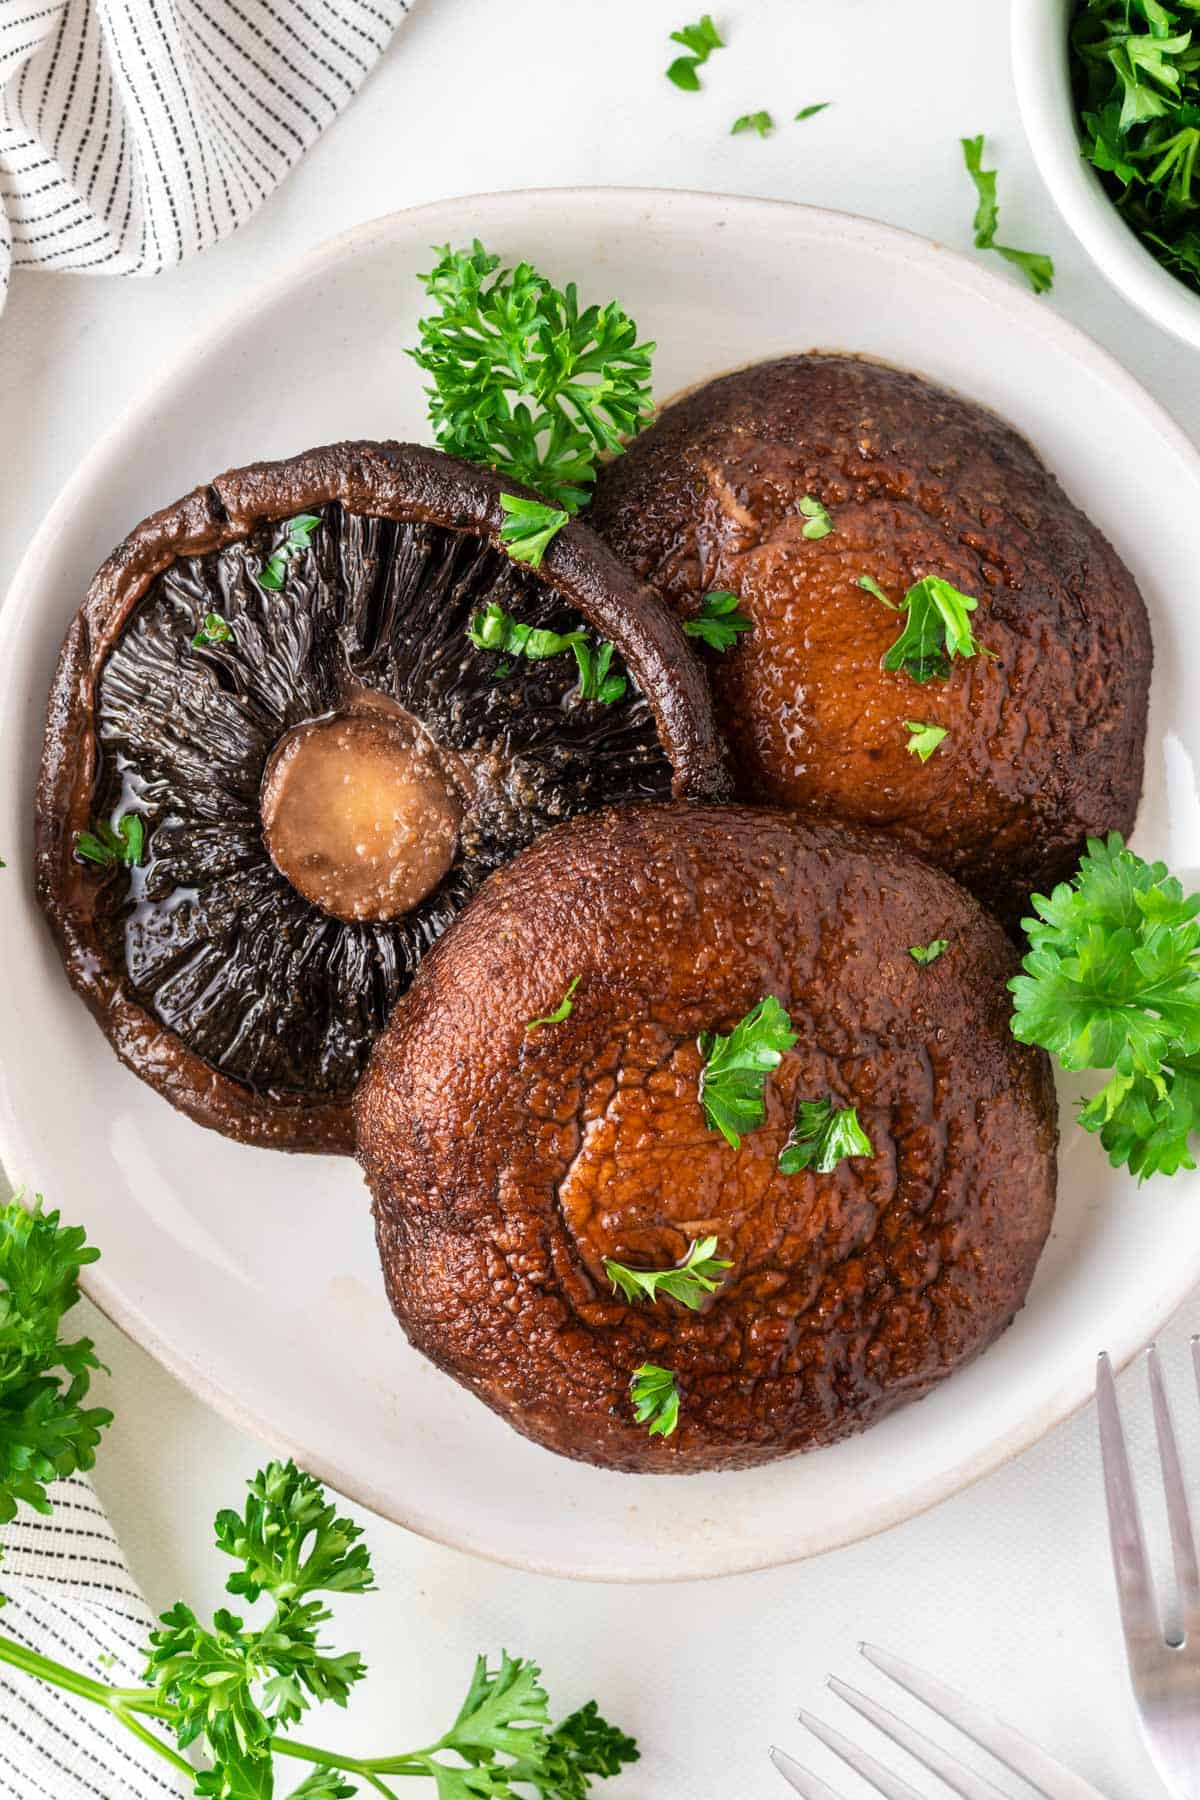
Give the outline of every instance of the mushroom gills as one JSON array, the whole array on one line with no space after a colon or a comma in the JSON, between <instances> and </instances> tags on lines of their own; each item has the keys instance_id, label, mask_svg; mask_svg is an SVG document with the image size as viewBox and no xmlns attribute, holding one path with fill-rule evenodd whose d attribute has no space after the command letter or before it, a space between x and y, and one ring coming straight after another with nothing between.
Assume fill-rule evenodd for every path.
<instances>
[{"instance_id":1,"label":"mushroom gills","mask_svg":"<svg viewBox=\"0 0 1200 1800\"><path fill-rule=\"evenodd\" d=\"M440 525L361 516L329 503L308 548L289 558L281 591L264 591L254 579L280 538L273 523L220 551L175 561L152 582L102 668L96 701L100 762L94 796L95 817L116 816L132 794L145 818L145 866L111 876L98 920L103 943L140 1003L213 1067L263 1093L337 1098L353 1092L373 1043L426 952L488 874L553 824L603 803L668 798L673 775L650 707L631 675L624 698L607 706L581 699L573 656L504 662L469 641L470 618L494 599L523 622L561 632L578 627L580 617L559 592L475 535ZM228 641L192 644L209 612L229 621ZM341 785L349 803L335 819L327 797Z\"/></svg>"}]
</instances>

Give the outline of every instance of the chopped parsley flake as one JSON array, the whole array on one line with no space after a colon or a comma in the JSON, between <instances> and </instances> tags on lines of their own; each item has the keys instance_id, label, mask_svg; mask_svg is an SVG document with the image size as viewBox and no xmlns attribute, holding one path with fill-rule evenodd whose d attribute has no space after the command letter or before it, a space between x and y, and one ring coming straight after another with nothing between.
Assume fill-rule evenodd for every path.
<instances>
[{"instance_id":1,"label":"chopped parsley flake","mask_svg":"<svg viewBox=\"0 0 1200 1800\"><path fill-rule=\"evenodd\" d=\"M794 115L794 120L798 122L809 119L827 108L832 103L825 102L807 105Z\"/></svg>"},{"instance_id":2,"label":"chopped parsley flake","mask_svg":"<svg viewBox=\"0 0 1200 1800\"><path fill-rule=\"evenodd\" d=\"M836 1108L831 1099L802 1102L798 1105L793 1129L780 1153L778 1165L782 1172L790 1175L809 1168L820 1174L830 1173L843 1159L874 1156L873 1146L860 1124L854 1107Z\"/></svg>"},{"instance_id":3,"label":"chopped parsley flake","mask_svg":"<svg viewBox=\"0 0 1200 1800\"><path fill-rule=\"evenodd\" d=\"M731 591L717 590L703 595L699 614L683 623L684 634L699 639L713 649L722 652L735 644L739 635L753 629L753 621L738 610L738 596Z\"/></svg>"},{"instance_id":4,"label":"chopped parsley flake","mask_svg":"<svg viewBox=\"0 0 1200 1800\"><path fill-rule=\"evenodd\" d=\"M467 628L467 635L471 643L481 650L499 652L504 659L494 672L496 679L512 671L513 659L541 660L570 652L574 655L579 672L579 691L581 698L609 705L624 696L628 684L623 676L610 672L616 648L606 641L593 648L583 630L560 633L526 624L515 619L497 602L489 602L485 609L471 618Z\"/></svg>"},{"instance_id":5,"label":"chopped parsley flake","mask_svg":"<svg viewBox=\"0 0 1200 1800\"><path fill-rule=\"evenodd\" d=\"M675 1377L671 1371L651 1363L645 1363L636 1370L630 1384L635 1417L638 1423L649 1424L649 1435L669 1436L675 1431L678 1421L680 1398Z\"/></svg>"},{"instance_id":6,"label":"chopped parsley flake","mask_svg":"<svg viewBox=\"0 0 1200 1800\"><path fill-rule=\"evenodd\" d=\"M922 763L927 762L947 736L947 728L931 724L905 720L903 725L910 734L906 747L909 754L916 755Z\"/></svg>"},{"instance_id":7,"label":"chopped parsley flake","mask_svg":"<svg viewBox=\"0 0 1200 1800\"><path fill-rule=\"evenodd\" d=\"M783 1054L797 1042L788 1014L776 998L770 994L741 1019L728 1036L705 1032L697 1042L705 1061L699 1092L708 1127L719 1130L734 1150L740 1146L741 1134L760 1126L765 1116L764 1094L767 1075L780 1064Z\"/></svg>"},{"instance_id":8,"label":"chopped parsley flake","mask_svg":"<svg viewBox=\"0 0 1200 1800\"><path fill-rule=\"evenodd\" d=\"M908 953L918 965L929 965L936 961L948 947L948 940L937 938L922 946L911 946Z\"/></svg>"},{"instance_id":9,"label":"chopped parsley flake","mask_svg":"<svg viewBox=\"0 0 1200 1800\"><path fill-rule=\"evenodd\" d=\"M736 135L751 131L755 132L762 138L767 137L774 129L774 121L769 111L759 110L737 117L731 128L731 135Z\"/></svg>"},{"instance_id":10,"label":"chopped parsley flake","mask_svg":"<svg viewBox=\"0 0 1200 1800\"><path fill-rule=\"evenodd\" d=\"M719 1241L714 1234L692 1242L683 1263L671 1269L656 1271L640 1270L606 1257L603 1264L615 1290L619 1289L630 1302L635 1303L643 1299L655 1304L661 1294L669 1295L691 1310L698 1310L706 1296L720 1288L721 1274L733 1264L714 1255Z\"/></svg>"},{"instance_id":11,"label":"chopped parsley flake","mask_svg":"<svg viewBox=\"0 0 1200 1800\"><path fill-rule=\"evenodd\" d=\"M690 54L676 58L666 70L667 78L683 91L694 92L701 88L698 70L715 50L725 46L710 14L705 13L697 23L684 26L670 34L671 41L682 45Z\"/></svg>"},{"instance_id":12,"label":"chopped parsley flake","mask_svg":"<svg viewBox=\"0 0 1200 1800\"><path fill-rule=\"evenodd\" d=\"M903 604L908 616L900 635L885 654L882 667L888 671L902 670L919 683L948 677L950 661L955 657L970 658L980 654L991 655L974 638L969 615L977 610L978 600L959 591L942 578L930 576L918 581L908 591Z\"/></svg>"},{"instance_id":13,"label":"chopped parsley flake","mask_svg":"<svg viewBox=\"0 0 1200 1800\"><path fill-rule=\"evenodd\" d=\"M563 997L552 1011L528 1022L525 1027L527 1034L541 1027L566 1021L573 1009L573 996L582 978L577 975L570 982L566 989Z\"/></svg>"},{"instance_id":14,"label":"chopped parsley flake","mask_svg":"<svg viewBox=\"0 0 1200 1800\"><path fill-rule=\"evenodd\" d=\"M219 613L210 611L206 613L201 627L191 641L193 650L233 641L235 636L233 628L227 619Z\"/></svg>"},{"instance_id":15,"label":"chopped parsley flake","mask_svg":"<svg viewBox=\"0 0 1200 1800\"><path fill-rule=\"evenodd\" d=\"M81 831L76 834L74 847L76 855L83 860L107 868L122 864L129 866L141 865L144 852L144 821L137 812L128 812L118 819L116 829L106 820L97 823L94 831Z\"/></svg>"},{"instance_id":16,"label":"chopped parsley flake","mask_svg":"<svg viewBox=\"0 0 1200 1800\"><path fill-rule=\"evenodd\" d=\"M254 578L260 587L270 592L280 592L284 586L288 561L309 547L312 536L321 523L320 515L302 513L287 523L283 542L266 560Z\"/></svg>"},{"instance_id":17,"label":"chopped parsley flake","mask_svg":"<svg viewBox=\"0 0 1200 1800\"><path fill-rule=\"evenodd\" d=\"M506 516L500 530L500 542L514 561L536 568L540 566L549 543L568 522L568 511L506 493L500 495L500 505Z\"/></svg>"},{"instance_id":18,"label":"chopped parsley flake","mask_svg":"<svg viewBox=\"0 0 1200 1800\"><path fill-rule=\"evenodd\" d=\"M804 496L799 503L799 509L808 521L802 529L802 534L806 540L819 540L832 533L834 529L832 518L822 503L812 496Z\"/></svg>"},{"instance_id":19,"label":"chopped parsley flake","mask_svg":"<svg viewBox=\"0 0 1200 1800\"><path fill-rule=\"evenodd\" d=\"M975 186L977 197L977 206L973 221L974 243L977 248L993 250L1025 274L1035 294L1043 294L1053 288L1054 264L1049 255L1019 250L995 242L999 219L995 171L983 170L982 163L985 138L981 135L974 138L960 140L966 168ZM1158 0L1150 0L1150 4L1157 5Z\"/></svg>"}]
</instances>

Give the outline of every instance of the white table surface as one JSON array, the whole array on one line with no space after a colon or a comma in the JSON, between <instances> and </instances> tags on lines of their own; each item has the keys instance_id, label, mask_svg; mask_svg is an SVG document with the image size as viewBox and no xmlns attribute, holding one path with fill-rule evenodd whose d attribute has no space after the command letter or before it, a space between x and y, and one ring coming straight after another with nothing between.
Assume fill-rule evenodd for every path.
<instances>
[{"instance_id":1,"label":"white table surface","mask_svg":"<svg viewBox=\"0 0 1200 1800\"><path fill-rule=\"evenodd\" d=\"M731 47L708 64L703 95L680 96L663 79L669 30L700 11L683 0L417 0L412 18L358 100L246 230L190 265L150 282L19 274L0 324L0 587L60 484L109 421L185 343L265 275L339 229L387 210L465 191L581 183L673 185L763 194L866 212L966 248L973 202L956 139L983 130L998 168L1005 240L1054 252L1059 278L1050 301L1112 349L1193 433L1200 436L1200 359L1142 321L1106 288L1051 209L1024 144L1010 79L1004 0L732 0L717 9ZM802 1750L795 1705L816 1702L827 1670L856 1677L856 1642L865 1637L907 1654L990 1701L1118 1800L1143 1800L1159 1791L1132 1723L1107 1563L1093 1415L1089 1409L1015 1464L929 1515L874 1541L806 1565L715 1583L663 1588L600 1587L535 1578L467 1559L367 1518L382 1592L343 1607L343 1642L363 1647L374 1670L346 1716L332 1712L308 1737L379 1752L424 1741L452 1715L478 1648L538 1655L563 1711L591 1696L643 1741L644 1762L610 1790L618 1800L724 1800L785 1791L764 1758L770 1740ZM96 1482L152 1603L215 1604L221 1574L209 1522L258 1464L258 1447L205 1408L87 1307L112 1382L102 1384L118 1415L102 1451ZM1185 1383L1186 1338L1200 1325L1198 1297L1165 1335L1200 1492L1200 1410ZM781 120L816 100L833 100L831 111L764 141L726 135L733 116L765 105ZM1122 1389L1137 1405L1141 1467L1151 1467L1141 1378ZM47 1196L71 1217L71 1195ZM1154 1207L1153 1186L1129 1204Z\"/></svg>"}]
</instances>

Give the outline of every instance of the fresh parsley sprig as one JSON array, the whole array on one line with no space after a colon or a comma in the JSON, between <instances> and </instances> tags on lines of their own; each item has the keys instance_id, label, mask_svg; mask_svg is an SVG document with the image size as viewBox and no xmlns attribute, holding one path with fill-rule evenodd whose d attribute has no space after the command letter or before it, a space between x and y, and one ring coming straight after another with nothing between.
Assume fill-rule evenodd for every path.
<instances>
[{"instance_id":1,"label":"fresh parsley sprig","mask_svg":"<svg viewBox=\"0 0 1200 1800\"><path fill-rule=\"evenodd\" d=\"M254 578L260 588L272 593L282 591L285 584L288 563L309 547L313 533L322 523L318 514L305 513L287 521L282 541L265 560Z\"/></svg>"},{"instance_id":2,"label":"fresh parsley sprig","mask_svg":"<svg viewBox=\"0 0 1200 1800\"><path fill-rule=\"evenodd\" d=\"M974 243L977 248L993 250L1011 264L1021 269L1028 279L1035 294L1047 293L1053 286L1054 264L1048 255L1020 250L995 242L999 219L996 171L983 170L984 136L960 139L966 169L974 184L977 196L977 206L973 221Z\"/></svg>"},{"instance_id":3,"label":"fresh parsley sprig","mask_svg":"<svg viewBox=\"0 0 1200 1800\"><path fill-rule=\"evenodd\" d=\"M131 867L140 865L143 861L145 836L144 820L140 814L131 811L120 816L115 829L107 819L96 822L94 831L81 831L76 833L74 844L75 855L82 860L104 868L113 868L120 864Z\"/></svg>"},{"instance_id":4,"label":"fresh parsley sprig","mask_svg":"<svg viewBox=\"0 0 1200 1800\"><path fill-rule=\"evenodd\" d=\"M369 1792L397 1800L403 1778L424 1777L433 1782L440 1800L514 1800L518 1791L541 1800L585 1800L596 1781L610 1778L639 1757L636 1742L601 1716L593 1700L554 1726L536 1662L503 1653L496 1668L479 1657L463 1702L447 1731L424 1748L366 1757L325 1749L290 1735L314 1703L344 1704L366 1671L358 1652L331 1653L317 1639L331 1615L319 1596L371 1592L372 1572L359 1527L338 1515L319 1484L290 1464L275 1463L255 1477L245 1512L218 1515L217 1544L242 1564L226 1585L249 1600L270 1599L270 1614L259 1627L221 1607L207 1626L182 1601L169 1609L151 1634L145 1688L117 1688L0 1635L0 1661L98 1706L213 1800L276 1800L276 1759L298 1760L311 1770L299 1786L287 1788L292 1800L346 1800ZM198 1770L183 1758L185 1748L201 1760Z\"/></svg>"},{"instance_id":5,"label":"fresh parsley sprig","mask_svg":"<svg viewBox=\"0 0 1200 1800\"><path fill-rule=\"evenodd\" d=\"M436 310L418 322L419 345L408 353L432 380L427 392L433 434L441 448L533 488L556 506L574 514L589 497L600 453L621 451L624 439L642 430L650 412L651 343L639 342L635 322L614 302L581 310L574 283L560 290L526 262L505 270L477 239L469 251L439 247L435 267L421 279Z\"/></svg>"},{"instance_id":6,"label":"fresh parsley sprig","mask_svg":"<svg viewBox=\"0 0 1200 1800\"><path fill-rule=\"evenodd\" d=\"M713 649L722 652L734 645L741 634L753 628L753 620L738 610L739 603L738 596L731 591L717 590L705 594L702 598L699 613L682 624L685 635L699 639Z\"/></svg>"},{"instance_id":7,"label":"fresh parsley sprig","mask_svg":"<svg viewBox=\"0 0 1200 1800\"><path fill-rule=\"evenodd\" d=\"M676 1378L672 1372L658 1365L646 1362L636 1370L631 1380L630 1388L635 1417L638 1423L648 1424L649 1435L671 1436L677 1427L680 1407L680 1395Z\"/></svg>"},{"instance_id":8,"label":"fresh parsley sprig","mask_svg":"<svg viewBox=\"0 0 1200 1800\"><path fill-rule=\"evenodd\" d=\"M824 1174L832 1172L841 1160L874 1156L873 1145L858 1120L855 1106L838 1108L830 1098L798 1103L793 1129L778 1157L778 1166L782 1172L789 1175L808 1169Z\"/></svg>"},{"instance_id":9,"label":"fresh parsley sprig","mask_svg":"<svg viewBox=\"0 0 1200 1800\"><path fill-rule=\"evenodd\" d=\"M683 26L670 34L671 41L681 44L689 54L675 58L666 71L667 78L683 91L694 92L701 88L698 71L715 49L724 48L724 42L710 14L705 13L697 23Z\"/></svg>"},{"instance_id":10,"label":"fresh parsley sprig","mask_svg":"<svg viewBox=\"0 0 1200 1800\"><path fill-rule=\"evenodd\" d=\"M654 1305L662 1294L674 1298L690 1310L699 1310L706 1296L720 1288L722 1273L733 1264L717 1257L718 1238L713 1234L693 1241L682 1264L670 1269L653 1271L635 1268L608 1257L604 1258L604 1269L614 1287L633 1303L645 1300Z\"/></svg>"},{"instance_id":11,"label":"fresh parsley sprig","mask_svg":"<svg viewBox=\"0 0 1200 1800\"><path fill-rule=\"evenodd\" d=\"M1074 879L1033 900L1034 916L1022 921L1029 943L1020 974L1009 983L1015 1002L1012 1030L1018 1040L1047 1048L1067 1070L1111 1070L1109 1080L1080 1108L1079 1123L1099 1136L1113 1166L1126 1166L1140 1178L1196 1167L1190 1141L1200 1122L1200 897L1187 894L1162 863L1148 863L1126 848L1118 833L1091 840Z\"/></svg>"},{"instance_id":12,"label":"fresh parsley sprig","mask_svg":"<svg viewBox=\"0 0 1200 1800\"><path fill-rule=\"evenodd\" d=\"M728 1035L703 1033L697 1043L704 1060L699 1093L708 1126L720 1131L734 1150L740 1146L742 1133L755 1129L765 1118L764 1094L767 1075L782 1062L783 1054L797 1042L788 1014L777 999L769 994L739 1021Z\"/></svg>"},{"instance_id":13,"label":"fresh parsley sprig","mask_svg":"<svg viewBox=\"0 0 1200 1800\"><path fill-rule=\"evenodd\" d=\"M22 1501L43 1515L52 1511L46 1488L49 1482L92 1467L100 1435L113 1416L106 1408L84 1406L93 1372L101 1367L90 1338L65 1339L61 1322L79 1301L79 1271L99 1257L82 1228L61 1226L59 1212L45 1213L40 1195L29 1209L19 1194L0 1210L0 1522L11 1521Z\"/></svg>"}]
</instances>

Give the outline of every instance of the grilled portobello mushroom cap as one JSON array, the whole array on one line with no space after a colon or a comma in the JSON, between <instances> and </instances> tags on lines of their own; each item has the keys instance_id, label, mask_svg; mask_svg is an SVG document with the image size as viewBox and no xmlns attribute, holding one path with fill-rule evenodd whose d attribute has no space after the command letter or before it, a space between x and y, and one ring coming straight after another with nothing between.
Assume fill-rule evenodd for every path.
<instances>
[{"instance_id":1,"label":"grilled portobello mushroom cap","mask_svg":"<svg viewBox=\"0 0 1200 1800\"><path fill-rule=\"evenodd\" d=\"M698 612L705 592L732 589L754 626L727 654L709 657L719 723L729 738L740 795L884 829L959 878L1011 926L1027 911L1028 896L1071 876L1088 836L1132 829L1140 794L1152 652L1146 609L1133 579L1103 534L1074 506L1029 444L995 415L908 373L854 357L811 354L763 363L705 384L679 401L600 475L589 520L638 575L650 581L684 619ZM921 577L940 576L980 602L971 622L988 655L952 661L947 679L921 682L881 667L903 619L857 584L870 576L896 604ZM909 721L943 726L949 735L925 763L907 751ZM835 530L817 541L806 539L800 501L809 495L830 510Z\"/></svg>"},{"instance_id":2,"label":"grilled portobello mushroom cap","mask_svg":"<svg viewBox=\"0 0 1200 1800\"><path fill-rule=\"evenodd\" d=\"M226 473L138 525L99 571L67 635L51 693L37 806L37 884L68 973L123 1062L194 1119L247 1142L294 1150L350 1150L352 1094L372 1044L426 952L488 874L554 824L597 805L634 799L720 796L725 783L704 674L668 612L584 525L568 524L536 570L513 562L498 546L500 492L525 491L432 450L396 444L346 443ZM610 704L582 699L573 655L502 659L467 636L472 617L494 600L523 623L612 642L627 689ZM139 863L103 866L80 858L79 833L116 826L136 813L145 844ZM209 613L226 623L206 636Z\"/></svg>"},{"instance_id":3,"label":"grilled portobello mushroom cap","mask_svg":"<svg viewBox=\"0 0 1200 1800\"><path fill-rule=\"evenodd\" d=\"M375 1050L356 1100L360 1158L374 1198L377 1238L391 1306L413 1343L520 1431L558 1453L621 1470L681 1472L745 1467L839 1440L922 1395L993 1342L1021 1306L1051 1224L1055 1196L1056 1105L1048 1058L1012 1038L1007 983L1018 963L1004 931L965 890L888 839L766 810L668 805L613 809L560 826L490 879L432 952ZM766 1080L764 1122L734 1149L704 1120L698 1035L730 1028L768 994L786 1006L798 1042ZM697 1313L671 1298L634 1306L613 1289L604 1258L649 1271L679 1266L693 1242L710 1234L731 1266ZM827 1100L855 1108L873 1153L788 1175L777 1164L801 1101ZM678 1430L656 1437L634 1419L629 1382L644 1362L672 1371L681 1394ZM529 1031L577 980L569 1016ZM949 947L925 967L909 951L940 936Z\"/></svg>"}]
</instances>

